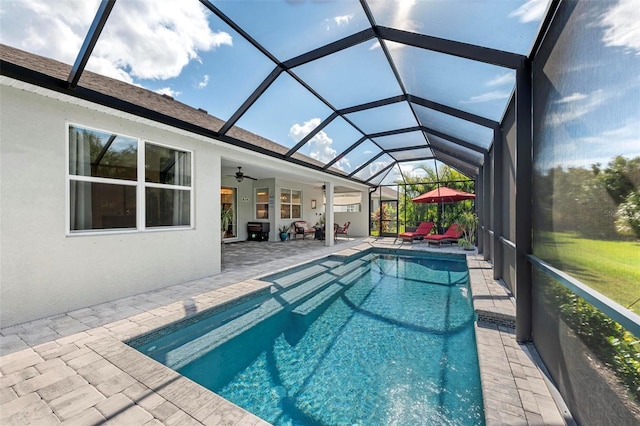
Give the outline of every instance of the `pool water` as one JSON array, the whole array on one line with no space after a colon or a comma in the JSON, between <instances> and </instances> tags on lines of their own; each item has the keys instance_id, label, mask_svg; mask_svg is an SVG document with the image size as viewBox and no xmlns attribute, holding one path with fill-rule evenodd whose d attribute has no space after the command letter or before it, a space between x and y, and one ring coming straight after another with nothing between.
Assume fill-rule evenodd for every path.
<instances>
[{"instance_id":1,"label":"pool water","mask_svg":"<svg viewBox=\"0 0 640 426\"><path fill-rule=\"evenodd\" d=\"M274 283L274 294L252 300L140 345L138 349L258 416L276 425L483 425L484 417L474 330L474 316L468 282L468 272L464 258L410 257L372 253L345 263L330 258L301 269L262 278Z\"/></svg>"}]
</instances>

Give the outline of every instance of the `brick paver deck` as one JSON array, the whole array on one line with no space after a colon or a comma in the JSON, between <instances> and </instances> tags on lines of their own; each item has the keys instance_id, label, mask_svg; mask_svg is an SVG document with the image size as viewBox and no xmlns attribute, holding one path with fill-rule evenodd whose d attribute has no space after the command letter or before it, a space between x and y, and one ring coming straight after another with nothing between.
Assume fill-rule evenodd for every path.
<instances>
[{"instance_id":1,"label":"brick paver deck","mask_svg":"<svg viewBox=\"0 0 640 426\"><path fill-rule=\"evenodd\" d=\"M272 259L276 250L285 250L285 256L270 262L256 262L256 255L250 257L251 264L238 265L239 256L230 249L226 255L234 259L236 267L217 276L197 280L0 330L0 425L52 424L94 425L99 424L136 425L264 425L268 423L124 344L123 341L199 312L254 292L264 291L270 284L252 278L264 273L282 269L334 252L347 255L375 246L419 250L427 249L424 244L400 245L393 240L366 238L340 242L331 248L317 245L305 252L293 244L313 244L309 242L262 243L261 250L268 244L275 244L266 251ZM566 423L552 396L553 390L537 365L534 348L516 343L512 322L515 311L514 303L501 285L493 280L491 266L475 254L468 257L475 308L479 315L476 331L487 425L562 425ZM252 245L244 245L239 250L250 250Z\"/></svg>"}]
</instances>

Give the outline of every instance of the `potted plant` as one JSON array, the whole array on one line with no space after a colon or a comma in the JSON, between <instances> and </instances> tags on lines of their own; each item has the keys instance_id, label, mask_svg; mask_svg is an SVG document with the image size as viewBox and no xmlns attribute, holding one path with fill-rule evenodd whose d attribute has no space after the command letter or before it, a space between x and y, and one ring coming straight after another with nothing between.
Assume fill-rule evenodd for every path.
<instances>
[{"instance_id":1,"label":"potted plant","mask_svg":"<svg viewBox=\"0 0 640 426\"><path fill-rule=\"evenodd\" d=\"M287 240L288 234L290 227L287 225L283 225L278 228L280 238L283 242Z\"/></svg>"},{"instance_id":2,"label":"potted plant","mask_svg":"<svg viewBox=\"0 0 640 426\"><path fill-rule=\"evenodd\" d=\"M459 226L463 232L463 237L458 240L458 245L467 250L472 250L475 246L475 235L478 224L478 219L477 215L473 212L469 211L465 211L458 217L457 222Z\"/></svg>"}]
</instances>

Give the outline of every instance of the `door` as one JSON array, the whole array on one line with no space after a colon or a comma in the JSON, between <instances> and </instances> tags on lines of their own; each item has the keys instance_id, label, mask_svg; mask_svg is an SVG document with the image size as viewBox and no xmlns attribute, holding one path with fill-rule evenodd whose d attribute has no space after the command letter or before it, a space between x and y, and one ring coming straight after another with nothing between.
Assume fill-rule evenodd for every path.
<instances>
[{"instance_id":1,"label":"door","mask_svg":"<svg viewBox=\"0 0 640 426\"><path fill-rule=\"evenodd\" d=\"M396 237L398 234L398 200L382 200L380 206L381 210L380 219L380 236L392 236Z\"/></svg>"},{"instance_id":2,"label":"door","mask_svg":"<svg viewBox=\"0 0 640 426\"><path fill-rule=\"evenodd\" d=\"M221 187L221 228L223 240L236 239L237 235L237 188L229 187Z\"/></svg>"}]
</instances>

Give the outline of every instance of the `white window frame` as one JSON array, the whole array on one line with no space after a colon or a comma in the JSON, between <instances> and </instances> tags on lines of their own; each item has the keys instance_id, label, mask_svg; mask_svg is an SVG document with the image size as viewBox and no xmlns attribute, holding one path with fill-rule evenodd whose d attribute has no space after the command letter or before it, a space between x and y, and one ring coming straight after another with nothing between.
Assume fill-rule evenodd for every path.
<instances>
[{"instance_id":1,"label":"white window frame","mask_svg":"<svg viewBox=\"0 0 640 426\"><path fill-rule=\"evenodd\" d=\"M269 200L270 194L270 189L266 186L264 187L254 188L254 209L253 214L255 220L269 220L269 210L270 204ZM267 202L258 202L258 192L262 190L266 191L267 197ZM262 218L263 217L258 217L258 205L266 205L266 217Z\"/></svg>"},{"instance_id":2,"label":"white window frame","mask_svg":"<svg viewBox=\"0 0 640 426\"><path fill-rule=\"evenodd\" d=\"M282 202L281 200L281 207L287 205L289 206L289 218L282 218L282 213L280 219L294 220L298 220L302 219L302 192L301 190L285 188L280 188L280 196L282 197L282 192L289 192L289 197L290 203ZM293 206L295 205L300 206L300 217L293 217ZM293 203L293 191L300 193L300 203Z\"/></svg>"},{"instance_id":3,"label":"white window frame","mask_svg":"<svg viewBox=\"0 0 640 426\"><path fill-rule=\"evenodd\" d=\"M147 140L139 140L143 145L143 150L139 149L138 162L138 170L144 170L138 173L138 180L141 184L138 189L142 191L142 199L140 200L143 206L140 210L141 214L139 225L142 231L152 232L156 231L175 230L194 229L194 193L193 189L194 183L194 152L190 150ZM146 182L145 175L145 165L146 145L147 143L152 145L183 152L190 154L190 169L191 173L190 186ZM153 188L189 191L190 211L189 225L175 225L146 227L146 188Z\"/></svg>"},{"instance_id":4,"label":"white window frame","mask_svg":"<svg viewBox=\"0 0 640 426\"><path fill-rule=\"evenodd\" d=\"M123 234L130 233L168 231L189 230L195 228L194 196L195 192L194 151L180 147L154 142L120 132L113 131L68 121L65 125L65 174L66 236ZM70 174L69 130L71 126L99 132L115 134L137 140L137 180L130 180L76 175ZM90 229L82 230L71 230L71 197L70 190L72 181L108 184L136 187L136 228L128 228ZM153 183L145 181L145 155L147 143L158 146L183 152L190 153L190 163L191 177L190 186ZM189 191L190 205L190 212L189 225L146 227L146 187Z\"/></svg>"}]
</instances>

